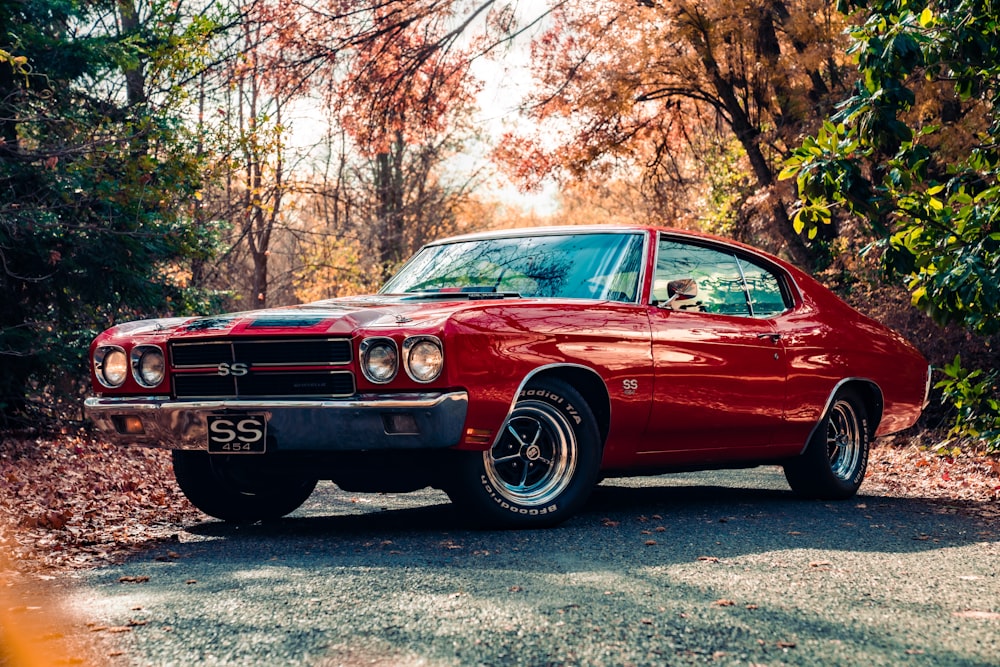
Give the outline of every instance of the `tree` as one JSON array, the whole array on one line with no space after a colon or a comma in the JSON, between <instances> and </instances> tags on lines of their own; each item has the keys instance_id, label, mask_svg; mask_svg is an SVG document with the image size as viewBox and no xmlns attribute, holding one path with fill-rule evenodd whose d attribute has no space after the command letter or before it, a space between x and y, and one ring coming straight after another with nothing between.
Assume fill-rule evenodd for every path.
<instances>
[{"instance_id":1,"label":"tree","mask_svg":"<svg viewBox=\"0 0 1000 667\"><path fill-rule=\"evenodd\" d=\"M690 215L682 203L701 199L702 184L709 178L707 155L719 160L731 157L732 141L738 141L750 188L742 188L744 199L753 191L770 192L768 216L774 218L776 231L791 252L802 248L786 216L781 192L776 189L776 169L794 137L840 85L843 65L837 57L842 21L819 0L768 0L763 3L735 0L661 2L650 0L636 3L607 0L603 2L565 2L553 12L549 27L533 44L533 54L543 91L530 100L532 116L561 130L559 141L512 139L504 155L515 170L532 170L531 162L546 161L573 177L616 170L638 172L667 221ZM750 231L737 224L733 231L747 239ZM804 252L795 256L805 263Z\"/></svg>"},{"instance_id":2,"label":"tree","mask_svg":"<svg viewBox=\"0 0 1000 667\"><path fill-rule=\"evenodd\" d=\"M460 48L455 42L477 16L488 13L493 1L437 0L362 3L326 0L292 3L258 0L231 5L239 14L239 33L219 40L217 65L211 69L200 98L219 112L203 115L203 133L216 136L218 184L205 192L201 215L227 221L229 247L217 265L202 272L206 284L233 287L237 296L248 296L254 306L288 302L298 294L318 293L304 284L309 271L326 271L333 263L331 248L363 247L365 280L353 277L346 283L376 285L425 239L449 228L451 198L460 197L468 183L446 182L439 177L442 162L452 156L459 133L469 132L468 113L476 86L467 73L474 37ZM347 280L324 273L326 287ZM305 134L318 138L314 147L300 145ZM317 209L295 202L322 202ZM288 276L299 275L293 292Z\"/></svg>"},{"instance_id":3,"label":"tree","mask_svg":"<svg viewBox=\"0 0 1000 667\"><path fill-rule=\"evenodd\" d=\"M270 273L274 234L285 224L287 196L294 193L295 185L290 176L287 163L287 143L290 130L285 121L287 107L308 91L308 86L294 70L288 68L272 25L273 7L266 3L255 2L242 7L229 38L221 40L218 61L210 72L215 82L208 94L216 104L219 116L213 148L217 151L211 156L219 180L210 184L209 198L214 208L214 214L228 223L230 248L221 264L226 287L240 297L247 297L252 307L268 306L272 277ZM250 271L243 270L248 262Z\"/></svg>"},{"instance_id":4,"label":"tree","mask_svg":"<svg viewBox=\"0 0 1000 667\"><path fill-rule=\"evenodd\" d=\"M186 311L196 296L185 289L181 277L187 262L212 248L210 235L187 226L187 199L199 186L199 164L176 114L181 98L171 82L182 77L211 22L182 25L176 14L161 12L158 4L141 16L132 4L123 0L96 2L28 0L0 5L0 193L0 333L0 410L5 420L29 407L26 396L58 382L71 386L67 378L85 378L84 356L91 338L108 323L157 313Z\"/></svg>"},{"instance_id":5,"label":"tree","mask_svg":"<svg viewBox=\"0 0 1000 667\"><path fill-rule=\"evenodd\" d=\"M378 282L384 281L420 245L450 228L451 211L465 186L456 187L453 198L438 176L443 161L456 151L456 133L472 134L468 119L478 87L469 74L470 55L457 48L439 48L441 38L434 33L440 17L417 21L403 32L390 31L366 41L355 53L347 76L342 77L334 108L347 134L368 163L375 206L367 220L368 233L364 235L374 256L374 268ZM393 17L377 11L379 19Z\"/></svg>"},{"instance_id":6,"label":"tree","mask_svg":"<svg viewBox=\"0 0 1000 667\"><path fill-rule=\"evenodd\" d=\"M855 215L867 222L880 239L886 268L905 279L913 301L940 322L954 322L985 336L1000 330L1000 142L1000 5L982 0L951 0L944 2L893 0L846 0L841 7L857 15L851 49L859 61L859 79L852 94L813 137L807 137L788 162L783 175L796 178L801 201L793 220L796 228L812 235L843 213ZM957 358L946 370L941 386L959 409L954 433L982 437L1000 449L1000 396L997 373L963 370Z\"/></svg>"}]
</instances>

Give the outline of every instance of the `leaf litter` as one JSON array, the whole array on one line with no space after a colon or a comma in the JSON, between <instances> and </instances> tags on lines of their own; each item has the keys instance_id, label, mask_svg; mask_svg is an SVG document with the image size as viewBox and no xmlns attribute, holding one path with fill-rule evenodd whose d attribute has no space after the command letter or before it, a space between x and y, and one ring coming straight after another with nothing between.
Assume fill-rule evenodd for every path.
<instances>
[{"instance_id":1,"label":"leaf litter","mask_svg":"<svg viewBox=\"0 0 1000 667\"><path fill-rule=\"evenodd\" d=\"M5 433L0 444L0 547L10 559L6 565L24 573L89 568L122 561L127 555L154 545L175 540L184 527L205 519L187 500L174 483L169 451L112 445L83 429L43 437L15 437Z\"/></svg>"},{"instance_id":2,"label":"leaf litter","mask_svg":"<svg viewBox=\"0 0 1000 667\"><path fill-rule=\"evenodd\" d=\"M175 540L185 527L205 519L187 500L174 483L169 451L112 445L81 426L55 435L22 437L4 433L0 450L0 548L10 556L14 568L25 573L89 568L122 561L127 555ZM861 492L873 495L938 499L1000 519L1000 463L996 458L975 455L939 456L921 444L922 434L884 438L872 449L868 474ZM663 520L660 515L635 517L638 523ZM619 521L603 517L600 525L611 528L619 527ZM175 559L174 551L166 551L165 559ZM656 540L645 540L646 546L656 545ZM666 532L662 526L655 526L654 532ZM462 548L453 544L442 544L446 548Z\"/></svg>"}]
</instances>

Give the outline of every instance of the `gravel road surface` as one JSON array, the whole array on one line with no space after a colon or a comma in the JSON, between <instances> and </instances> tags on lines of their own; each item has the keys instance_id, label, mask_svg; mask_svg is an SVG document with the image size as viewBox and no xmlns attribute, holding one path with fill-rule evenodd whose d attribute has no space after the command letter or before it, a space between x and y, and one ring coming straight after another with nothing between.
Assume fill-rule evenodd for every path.
<instances>
[{"instance_id":1,"label":"gravel road surface","mask_svg":"<svg viewBox=\"0 0 1000 667\"><path fill-rule=\"evenodd\" d=\"M322 484L306 506L281 523L236 527L209 520L178 535L178 541L125 564L87 573L69 603L102 636L109 665L316 665L320 666L585 665L1000 665L1000 526L940 501L865 496L835 504L794 499L777 468L758 469L604 481L581 514L558 528L541 531L474 532L461 527L443 493L428 491L407 495L348 494Z\"/></svg>"}]
</instances>

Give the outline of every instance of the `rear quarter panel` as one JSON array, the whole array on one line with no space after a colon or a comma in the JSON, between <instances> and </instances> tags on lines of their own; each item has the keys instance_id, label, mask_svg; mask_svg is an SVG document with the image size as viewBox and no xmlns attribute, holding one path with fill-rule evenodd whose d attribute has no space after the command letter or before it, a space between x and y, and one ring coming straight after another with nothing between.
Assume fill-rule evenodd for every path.
<instances>
[{"instance_id":1,"label":"rear quarter panel","mask_svg":"<svg viewBox=\"0 0 1000 667\"><path fill-rule=\"evenodd\" d=\"M839 384L845 381L866 380L876 385L881 393L883 405L877 435L883 435L913 426L920 414L925 398L928 365L922 355L900 335L853 309L809 276L794 269L790 272L801 290L801 301L793 312L776 318L776 327L781 334L788 361L788 393L787 418L800 428L806 438L823 413Z\"/></svg>"}]
</instances>

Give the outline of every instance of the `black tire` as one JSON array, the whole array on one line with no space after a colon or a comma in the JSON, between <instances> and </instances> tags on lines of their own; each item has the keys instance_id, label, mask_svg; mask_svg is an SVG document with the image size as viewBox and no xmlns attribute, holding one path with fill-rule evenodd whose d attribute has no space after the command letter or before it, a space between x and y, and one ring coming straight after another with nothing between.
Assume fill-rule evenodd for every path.
<instances>
[{"instance_id":1,"label":"black tire","mask_svg":"<svg viewBox=\"0 0 1000 667\"><path fill-rule=\"evenodd\" d=\"M835 500L848 499L855 495L863 481L866 472L873 429L869 426L867 405L857 391L848 388L840 391L836 394L827 413L820 422L802 455L785 463L784 472L789 485L799 495L813 499Z\"/></svg>"},{"instance_id":2,"label":"black tire","mask_svg":"<svg viewBox=\"0 0 1000 667\"><path fill-rule=\"evenodd\" d=\"M589 406L577 390L559 379L541 379L531 383L523 389L504 427L501 436L491 449L484 452L459 452L453 478L446 491L461 513L476 525L483 527L535 528L551 526L566 520L583 505L596 483L602 452L602 445L596 420Z\"/></svg>"},{"instance_id":3,"label":"black tire","mask_svg":"<svg viewBox=\"0 0 1000 667\"><path fill-rule=\"evenodd\" d=\"M237 457L222 455L210 455L204 451L173 450L172 454L173 468L178 485L192 504L207 515L230 522L250 522L280 518L299 508L311 494L318 481L314 479L304 479L270 474L260 460L244 460Z\"/></svg>"}]
</instances>

